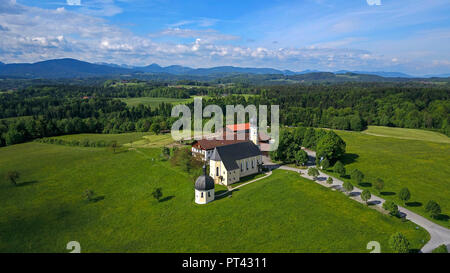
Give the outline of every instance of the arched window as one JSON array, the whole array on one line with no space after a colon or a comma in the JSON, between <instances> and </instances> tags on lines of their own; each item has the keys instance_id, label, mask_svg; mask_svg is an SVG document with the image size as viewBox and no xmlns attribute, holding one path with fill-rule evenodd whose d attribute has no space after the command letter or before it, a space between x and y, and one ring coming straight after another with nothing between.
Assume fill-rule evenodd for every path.
<instances>
[{"instance_id":1,"label":"arched window","mask_svg":"<svg viewBox=\"0 0 450 273\"><path fill-rule=\"evenodd\" d=\"M201 198L203 198L203 192L201 192Z\"/></svg>"},{"instance_id":2,"label":"arched window","mask_svg":"<svg viewBox=\"0 0 450 273\"><path fill-rule=\"evenodd\" d=\"M208 192L208 197L211 197L210 192Z\"/></svg>"},{"instance_id":3,"label":"arched window","mask_svg":"<svg viewBox=\"0 0 450 273\"><path fill-rule=\"evenodd\" d=\"M216 176L219 176L219 167L216 167Z\"/></svg>"},{"instance_id":4,"label":"arched window","mask_svg":"<svg viewBox=\"0 0 450 273\"><path fill-rule=\"evenodd\" d=\"M252 160L252 170L254 167L254 160Z\"/></svg>"}]
</instances>

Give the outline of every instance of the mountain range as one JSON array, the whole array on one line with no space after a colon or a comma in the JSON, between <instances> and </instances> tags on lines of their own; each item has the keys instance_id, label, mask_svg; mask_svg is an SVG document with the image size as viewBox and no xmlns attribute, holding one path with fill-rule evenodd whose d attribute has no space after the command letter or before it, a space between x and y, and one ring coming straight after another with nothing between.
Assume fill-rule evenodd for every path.
<instances>
[{"instance_id":1,"label":"mountain range","mask_svg":"<svg viewBox=\"0 0 450 273\"><path fill-rule=\"evenodd\" d=\"M222 66L207 68L192 68L178 65L174 65L163 67L157 64L153 64L141 67L103 63L91 63L73 59L66 58L64 59L57 59L44 61L33 63L19 63L7 64L0 62L0 76L5 77L38 78L46 78L50 79L61 78L79 78L101 76L130 75L137 74L163 74L197 76L217 76L215 77L245 74L279 74L288 76L315 73L320 73L316 70L307 70L299 72L295 72L290 70L281 70L270 68L261 68ZM402 78L413 78L412 76L399 72L388 72L380 71L376 72L339 70L341 71L332 72L336 75L343 74L359 74L380 76L387 78L391 77ZM445 77L450 76L446 74L440 76ZM435 75L427 75L427 77L432 77Z\"/></svg>"}]
</instances>

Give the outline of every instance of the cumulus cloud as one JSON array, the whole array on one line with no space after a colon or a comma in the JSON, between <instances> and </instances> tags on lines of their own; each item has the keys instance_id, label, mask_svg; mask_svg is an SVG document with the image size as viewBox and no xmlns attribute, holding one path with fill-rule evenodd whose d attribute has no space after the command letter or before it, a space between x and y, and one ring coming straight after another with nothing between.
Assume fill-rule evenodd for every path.
<instances>
[{"instance_id":1,"label":"cumulus cloud","mask_svg":"<svg viewBox=\"0 0 450 273\"><path fill-rule=\"evenodd\" d=\"M366 0L368 5L372 6L375 5L379 5L377 6L381 5L381 0Z\"/></svg>"},{"instance_id":2,"label":"cumulus cloud","mask_svg":"<svg viewBox=\"0 0 450 273\"><path fill-rule=\"evenodd\" d=\"M196 29L176 27L172 27L150 35L142 36L134 34L129 31L110 24L100 17L81 13L77 13L61 8L53 10L24 6L11 1L13 9L6 12L0 16L0 27L9 31L2 31L2 39L0 39L0 50L3 62L33 62L47 59L69 57L94 62L124 63L131 65L146 65L150 63L158 63L162 65L177 64L198 67L224 65L270 67L296 70L333 68L358 69L362 67L378 67L386 63L392 64L391 59L362 50L342 48L334 48L328 45L320 45L299 48L291 47L270 48L262 46L250 47L236 44L241 37L221 33L212 29ZM185 42L170 42L157 40L161 37L185 37Z\"/></svg>"}]
</instances>

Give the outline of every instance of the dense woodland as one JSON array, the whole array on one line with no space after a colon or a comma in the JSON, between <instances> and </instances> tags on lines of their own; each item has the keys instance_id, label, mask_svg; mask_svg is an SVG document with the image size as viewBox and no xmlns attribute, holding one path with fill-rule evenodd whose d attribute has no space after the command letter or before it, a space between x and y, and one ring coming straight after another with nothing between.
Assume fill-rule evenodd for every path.
<instances>
[{"instance_id":1,"label":"dense woodland","mask_svg":"<svg viewBox=\"0 0 450 273\"><path fill-rule=\"evenodd\" d=\"M360 131L365 129L367 125L379 125L434 130L450 135L449 125L450 91L448 84L427 84L418 82L396 83L353 83L331 84L302 84L273 86L213 85L192 81L182 81L176 87L163 82L148 82L142 81L131 84L121 84L110 80L89 84L42 84L29 86L0 93L0 145L4 146L50 136L78 133L118 133L134 131L152 131L156 133L169 128L176 119L170 117L172 105L165 102L154 109L148 106L129 107L117 98L144 97L188 98L194 95L208 95L208 99L204 101L204 105L215 104L221 106L224 112L226 105L248 104L261 105L280 104L280 124L287 126L295 126L329 128ZM239 96L239 94L249 94L254 96ZM189 107L193 108L193 103L189 103Z\"/></svg>"}]
</instances>

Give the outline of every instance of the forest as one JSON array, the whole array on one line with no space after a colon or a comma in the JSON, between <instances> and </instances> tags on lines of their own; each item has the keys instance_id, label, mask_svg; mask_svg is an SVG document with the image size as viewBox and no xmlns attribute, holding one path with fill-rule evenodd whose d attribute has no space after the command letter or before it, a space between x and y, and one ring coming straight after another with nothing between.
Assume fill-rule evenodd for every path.
<instances>
[{"instance_id":1,"label":"forest","mask_svg":"<svg viewBox=\"0 0 450 273\"><path fill-rule=\"evenodd\" d=\"M158 133L162 130L167 130L177 118L170 117L173 104L163 103L154 108L142 105L131 107L118 98L148 97L187 98L194 96L207 96L202 105L217 104L225 111L225 105L280 105L280 125L292 127L298 126L360 131L365 129L367 125L378 125L408 128L417 128L438 131L450 136L449 124L450 90L447 84L432 84L417 82L395 83L367 83L299 84L262 86L228 85L213 85L191 81L178 82L183 85L171 86L166 82L142 81L134 85L130 84L116 85L110 79L100 83L82 84L38 84L0 93L0 146L10 145L44 137L78 133L117 133L138 131L143 132L150 131ZM186 104L193 110L193 102ZM240 96L246 94L251 96Z\"/></svg>"}]
</instances>

